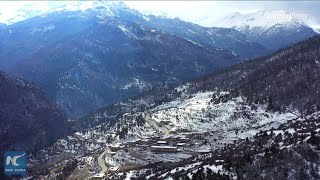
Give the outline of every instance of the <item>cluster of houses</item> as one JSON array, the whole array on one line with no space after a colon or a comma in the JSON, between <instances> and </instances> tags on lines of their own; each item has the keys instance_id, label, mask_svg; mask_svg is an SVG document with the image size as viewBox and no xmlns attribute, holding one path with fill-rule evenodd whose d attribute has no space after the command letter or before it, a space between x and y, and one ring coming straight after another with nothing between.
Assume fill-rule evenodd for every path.
<instances>
[{"instance_id":1,"label":"cluster of houses","mask_svg":"<svg viewBox=\"0 0 320 180\"><path fill-rule=\"evenodd\" d=\"M137 148L144 150L148 150L159 153L164 152L174 152L181 151L187 146L192 145L193 140L197 139L200 140L204 140L210 135L209 132L191 132L187 130L179 129L178 131L170 132L170 135L160 137L159 135L148 137L143 137L140 139L136 139L132 141L126 141L121 144L120 143L116 144L108 145L109 148L112 152L116 152L122 149ZM115 133L107 134L102 134L97 131L93 131L89 132L83 132L85 133L76 132L73 137L68 137L67 144L62 143L58 144L63 147L57 147L57 149L61 149L61 151L75 151L79 153L93 153L97 151L97 150L101 150L105 147L106 143L108 144L111 142L117 141L117 137Z\"/></svg>"},{"instance_id":2,"label":"cluster of houses","mask_svg":"<svg viewBox=\"0 0 320 180\"><path fill-rule=\"evenodd\" d=\"M205 140L209 134L208 132L184 132L177 134L172 134L167 136L159 137L161 136L145 137L132 141L128 141L123 143L123 144L118 143L118 144L109 145L110 150L113 152L126 148L138 148L142 150L151 150L152 152L165 153L181 151L188 145L192 144L192 141L195 139L201 140Z\"/></svg>"},{"instance_id":3,"label":"cluster of houses","mask_svg":"<svg viewBox=\"0 0 320 180\"><path fill-rule=\"evenodd\" d=\"M113 133L109 134L105 134L94 131L89 133L87 132L81 133L77 132L72 136L68 136L66 140L61 140L53 147L55 152L73 152L81 154L95 154L96 152L104 150L107 145L111 151L109 155L113 156L117 154L116 152L120 150L136 149L139 150L152 152L157 153L173 153L188 150L184 148L191 146L197 142L202 141L206 139L210 136L209 132L198 132L182 131L170 132L170 135L162 136L156 135L149 137L141 137L141 139L137 139L129 141L123 141L122 143L110 144L109 143L118 141L117 135ZM85 160L79 162L80 166L83 167L87 164L91 164L92 160L83 159ZM91 179L101 179L104 177L104 173L98 173L91 177ZM111 167L108 169L110 173L118 171L117 167Z\"/></svg>"}]
</instances>

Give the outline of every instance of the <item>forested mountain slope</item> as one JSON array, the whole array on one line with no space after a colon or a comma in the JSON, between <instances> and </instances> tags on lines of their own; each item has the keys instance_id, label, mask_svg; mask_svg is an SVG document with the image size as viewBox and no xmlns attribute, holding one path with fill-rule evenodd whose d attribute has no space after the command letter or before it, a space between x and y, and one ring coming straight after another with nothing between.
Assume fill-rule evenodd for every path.
<instances>
[{"instance_id":1,"label":"forested mountain slope","mask_svg":"<svg viewBox=\"0 0 320 180\"><path fill-rule=\"evenodd\" d=\"M51 99L64 109L71 118L75 119L95 109L141 93L161 84L174 84L210 73L221 68L242 60L230 51L207 45L201 45L176 35L157 30L139 23L142 18L141 14L128 8L120 3L114 3L106 6L99 4L88 9L71 11L69 9L51 12L45 15L32 18L5 27L0 33L0 59L1 63L0 67L28 80L32 81L42 88Z\"/></svg>"},{"instance_id":2,"label":"forested mountain slope","mask_svg":"<svg viewBox=\"0 0 320 180\"><path fill-rule=\"evenodd\" d=\"M127 176L138 179L165 179L169 178L186 179L210 179L214 177L220 179L231 179L236 177L242 179L300 179L304 176L308 179L316 179L320 176L317 170L320 166L319 149L320 128L319 119L319 57L320 37L316 36L285 49L280 50L269 56L236 64L228 68L198 79L184 83L177 87L163 87L155 88L141 96L123 101L91 113L77 121L73 127L79 132L67 138L57 141L54 146L46 150L51 154L67 152L84 159L90 157L84 152L99 152L105 150L104 144L111 148L119 143L124 146L122 150L118 150L112 158L106 158L106 162L120 168L126 168L128 164L135 164L136 167L123 173L114 173L109 177L123 179ZM158 147L160 142L165 141L169 147L174 148L182 141L181 136L188 137L184 147L179 147L174 155L163 152L154 152L152 148ZM134 159L122 161L123 157L129 157ZM79 136L84 138L79 143ZM46 155L38 155L38 159ZM197 134L203 134L200 139ZM78 143L84 144L79 148ZM37 163L33 167L40 167ZM96 141L92 141L93 136Z\"/></svg>"},{"instance_id":3,"label":"forested mountain slope","mask_svg":"<svg viewBox=\"0 0 320 180\"><path fill-rule=\"evenodd\" d=\"M232 97L240 95L247 97L249 102L262 103L271 103L276 110L280 110L283 108L296 108L304 112L311 112L319 110L319 95L320 83L319 79L320 75L320 64L319 60L320 54L320 36L316 36L314 37L296 44L288 48L282 49L269 56L246 62L240 63L214 75L194 81L191 87L192 91L198 91L198 86L207 90L217 88L223 90L230 90Z\"/></svg>"},{"instance_id":4,"label":"forested mountain slope","mask_svg":"<svg viewBox=\"0 0 320 180\"><path fill-rule=\"evenodd\" d=\"M57 139L66 135L69 131L69 127L67 122L67 118L64 112L49 101L44 92L34 85L0 71L0 148L0 156L2 160L5 151L16 150L26 151L29 153L37 150L42 149L56 141ZM3 169L2 165L4 161L0 161L1 168ZM1 171L0 176L1 177L3 171Z\"/></svg>"},{"instance_id":5,"label":"forested mountain slope","mask_svg":"<svg viewBox=\"0 0 320 180\"><path fill-rule=\"evenodd\" d=\"M48 177L76 177L79 173L79 167L87 166L90 174L96 172L95 155L105 151L109 148L121 148L115 150L114 155L105 159L105 163L124 171L108 174L108 178L115 179L124 179L128 177L135 179L166 179L170 178L185 179L231 179L236 177L240 179L299 179L304 176L308 179L317 179L319 175L316 170L320 167L319 153L320 124L318 123L320 111L319 106L319 57L320 37L316 36L268 56L253 60L242 62L208 76L184 83L177 87L170 87L166 86L155 88L143 95L102 108L89 114L73 124L76 133L65 138L58 140L54 145L35 155L31 168L33 175L44 175ZM159 148L177 148L173 153L153 151ZM42 169L43 164L54 172L50 173ZM59 163L60 171L52 162L55 158ZM182 148L180 142L186 142ZM166 145L158 145L164 141ZM134 168L128 170L128 165ZM88 158L92 160L87 163Z\"/></svg>"},{"instance_id":6,"label":"forested mountain slope","mask_svg":"<svg viewBox=\"0 0 320 180\"><path fill-rule=\"evenodd\" d=\"M287 109L294 109L304 113L310 113L319 110L319 98L320 81L319 83L320 69L319 59L320 53L320 36L316 36L305 41L296 44L291 47L280 50L269 56L243 62L202 78L186 83L179 88L162 87L156 88L139 97L103 108L82 118L84 124L99 124L99 122L107 122L115 119L125 113L139 111L157 106L163 102L169 102L173 99L187 97L198 92L213 91L227 91L231 94L218 95L214 95L212 101L216 103L227 101L238 96L242 96L246 98L247 103L268 104L271 109L277 111L283 111Z\"/></svg>"}]
</instances>

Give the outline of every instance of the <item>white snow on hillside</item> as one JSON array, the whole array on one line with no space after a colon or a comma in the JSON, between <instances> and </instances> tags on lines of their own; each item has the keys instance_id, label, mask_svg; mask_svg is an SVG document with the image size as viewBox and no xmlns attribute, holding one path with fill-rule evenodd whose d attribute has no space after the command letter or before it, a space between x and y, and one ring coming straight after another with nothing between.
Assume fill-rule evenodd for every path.
<instances>
[{"instance_id":1,"label":"white snow on hillside","mask_svg":"<svg viewBox=\"0 0 320 180\"><path fill-rule=\"evenodd\" d=\"M132 10L122 2L116 1L81 1L83 2L75 1L60 1L59 3L55 2L24 2L17 8L13 8L10 12L2 13L0 11L0 22L8 25L28 19L37 16L47 15L48 13L62 11L84 11L89 9L93 9L101 7L105 8L103 12L100 17L107 16L115 16L120 9L125 9L128 11L135 11ZM12 4L13 7L16 4Z\"/></svg>"},{"instance_id":2,"label":"white snow on hillside","mask_svg":"<svg viewBox=\"0 0 320 180\"><path fill-rule=\"evenodd\" d=\"M55 25L52 23L49 24L41 27L38 27L34 29L33 30L31 33L31 34L40 33L41 32L42 33L46 33L55 29Z\"/></svg>"},{"instance_id":3,"label":"white snow on hillside","mask_svg":"<svg viewBox=\"0 0 320 180\"><path fill-rule=\"evenodd\" d=\"M220 27L233 28L239 30L248 30L248 29L252 30L256 28L261 28L261 31L264 31L276 26L282 26L286 28L291 28L304 25L307 26L312 27L316 24L316 20L314 18L307 14L292 12L287 12L282 10L280 11L267 11L259 11L247 14L241 14L237 12L230 15L214 23L214 26Z\"/></svg>"},{"instance_id":4,"label":"white snow on hillside","mask_svg":"<svg viewBox=\"0 0 320 180\"><path fill-rule=\"evenodd\" d=\"M135 88L134 87L141 89L139 90L142 90L148 87L149 86L150 86L149 84L136 78L135 79L134 77L133 82L131 82L125 85L122 89L127 90L131 88Z\"/></svg>"},{"instance_id":5,"label":"white snow on hillside","mask_svg":"<svg viewBox=\"0 0 320 180\"><path fill-rule=\"evenodd\" d=\"M294 118L296 116L290 113L285 114L271 113L266 112L266 107L257 105L253 111L250 106L246 105L244 99L240 97L227 102L214 105L210 102L214 93L210 92L198 93L192 98L180 101L179 100L169 103L163 105L153 109L154 113L152 114L151 119L159 123L162 121L170 121L169 130L175 130L181 128L185 128L191 131L209 131L234 128L248 128L254 126L262 126L271 123L283 123L285 120Z\"/></svg>"},{"instance_id":6,"label":"white snow on hillside","mask_svg":"<svg viewBox=\"0 0 320 180\"><path fill-rule=\"evenodd\" d=\"M217 92L206 92L204 93L198 93L189 98L177 99L168 103L163 104L147 111L125 116L122 120L122 123L129 120L130 121L141 114L145 119L145 125L141 127L135 126L130 126L128 134L128 137L133 138L140 138L144 136L151 136L158 133L170 135L170 133L182 130L186 130L192 132L209 132L223 137L231 141L235 139L244 138L253 136L261 130L267 130L272 128L276 128L289 120L296 118L295 114L290 112L282 113L283 114L270 112L266 111L267 105L248 105L244 98L240 97L224 102L216 104L211 102L213 95ZM222 92L218 94L228 93L226 92Z\"/></svg>"}]
</instances>

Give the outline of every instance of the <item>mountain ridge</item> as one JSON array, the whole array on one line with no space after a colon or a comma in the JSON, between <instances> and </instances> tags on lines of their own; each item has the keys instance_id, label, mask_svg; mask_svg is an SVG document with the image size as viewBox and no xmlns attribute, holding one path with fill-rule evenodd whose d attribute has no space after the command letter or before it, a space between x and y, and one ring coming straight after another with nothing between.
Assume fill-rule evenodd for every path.
<instances>
[{"instance_id":1,"label":"mountain ridge","mask_svg":"<svg viewBox=\"0 0 320 180\"><path fill-rule=\"evenodd\" d=\"M90 9L85 11L65 12L56 12L45 17L37 17L11 25L6 30L7 36L3 35L2 48L0 55L2 62L2 67L18 75L36 83L45 90L49 97L62 107L72 118L76 118L91 110L127 97L149 89L153 84L170 83L175 83L214 71L214 70L242 60L230 52L219 48L198 44L184 38L153 29L131 21L132 15L127 16L126 11L122 14L126 18L120 18L116 16L106 17L102 16L100 11ZM13 52L13 47L19 48Z\"/></svg>"},{"instance_id":2,"label":"mountain ridge","mask_svg":"<svg viewBox=\"0 0 320 180\"><path fill-rule=\"evenodd\" d=\"M247 14L242 14L238 13L227 16L216 22L216 26L222 27L226 27L235 29L247 35L251 41L260 43L265 47L272 50L277 50L278 48L285 47L318 34L311 28L308 21L312 21L306 14L296 13L295 12L289 13L285 11L265 11L259 11Z\"/></svg>"},{"instance_id":3,"label":"mountain ridge","mask_svg":"<svg viewBox=\"0 0 320 180\"><path fill-rule=\"evenodd\" d=\"M0 70L0 147L0 155L1 159L4 158L4 151L25 151L28 153L33 153L50 145L60 138L71 132L71 130L64 112L49 101L41 89L30 83L12 76ZM1 161L0 166L3 167L3 161ZM0 172L0 178L3 174L3 171Z\"/></svg>"},{"instance_id":4,"label":"mountain ridge","mask_svg":"<svg viewBox=\"0 0 320 180\"><path fill-rule=\"evenodd\" d=\"M292 73L303 73L301 70L295 71L289 68L315 68L319 66L319 62L317 63L317 57L315 54L320 50L317 46L320 42L320 36L316 36L314 37L294 45L288 48L285 48L265 57L258 58L254 60L245 61L216 72L212 74L194 80L181 86L183 91L168 87L164 89L160 88L135 99L129 99L128 101L115 104L107 108L113 107L117 109L122 109L121 104L128 105L125 109L130 109L129 106L133 109L137 109L136 104L142 103L143 104L148 104L152 107L158 104L157 101L161 103L172 100L180 96L182 92L187 93L194 93L206 91L228 91L231 93L229 94L213 97L217 103L237 97L241 95L248 98L248 103L259 103L268 104L271 96L274 110L279 111L287 111L282 107L294 107L302 111L300 113L311 113L303 110L313 109L314 112L320 107L318 102L314 101L312 97L316 96L318 92L316 91L317 87L309 87L306 83L303 79L297 80L293 85L288 82L283 84L280 89L287 91L300 90L296 92L302 93L299 97L291 96L292 93L282 93L280 91L272 95L268 94L271 93L269 89L264 89L267 84L263 84L278 78L276 77L264 80L264 76L258 74L267 73L267 70L271 70L269 66L279 66L279 68L275 68L274 73L281 73L280 69L284 67L283 64L290 65L286 70ZM284 61L282 58L294 53L304 52L307 51L301 55L309 57L308 61L304 62L300 59L298 62L302 64L306 63L306 66L302 66L296 67L295 57ZM314 84L320 83L316 80L318 75L316 70L315 72L309 70L303 75ZM102 114L97 116L93 113L84 118L90 118L98 117L103 119L103 114L107 114L113 117L111 112L103 113L103 108L98 111ZM302 94L306 97L307 103L298 102L294 104L287 104L288 102L292 103L296 99L303 98ZM308 87L307 89L302 89L298 87L291 87L287 89L286 85L295 86L295 85L299 86L305 84L301 87ZM97 122L94 120L84 120L81 122ZM313 52L314 57L309 56L307 52ZM255 78L260 78L261 84L256 83L260 81L255 81ZM257 84L258 89L252 88ZM276 89L275 83L271 88ZM130 112L125 110L124 114ZM260 91L264 93L261 94L257 93ZM147 98L149 94L151 98ZM161 96L165 97L161 100ZM308 46L303 45L308 43ZM295 75L296 79L299 76ZM104 121L97 121L100 123ZM291 77L293 74L289 74Z\"/></svg>"}]
</instances>

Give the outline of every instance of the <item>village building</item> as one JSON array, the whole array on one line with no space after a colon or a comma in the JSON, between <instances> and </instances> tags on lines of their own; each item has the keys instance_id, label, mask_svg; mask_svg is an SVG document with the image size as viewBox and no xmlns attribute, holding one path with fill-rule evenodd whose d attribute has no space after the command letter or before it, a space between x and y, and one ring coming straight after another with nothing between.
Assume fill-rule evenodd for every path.
<instances>
[{"instance_id":1,"label":"village building","mask_svg":"<svg viewBox=\"0 0 320 180\"><path fill-rule=\"evenodd\" d=\"M136 145L136 141L130 141L126 142L127 145L131 146Z\"/></svg>"},{"instance_id":2,"label":"village building","mask_svg":"<svg viewBox=\"0 0 320 180\"><path fill-rule=\"evenodd\" d=\"M147 150L149 146L150 145L143 144L141 145L136 146L140 148L143 150Z\"/></svg>"},{"instance_id":3,"label":"village building","mask_svg":"<svg viewBox=\"0 0 320 180\"><path fill-rule=\"evenodd\" d=\"M168 125L173 123L169 120L162 120L162 122L161 120L159 124L162 126L163 125Z\"/></svg>"},{"instance_id":4,"label":"village building","mask_svg":"<svg viewBox=\"0 0 320 180\"><path fill-rule=\"evenodd\" d=\"M114 172L115 172L119 170L119 167L111 167L110 166L109 171Z\"/></svg>"},{"instance_id":5,"label":"village building","mask_svg":"<svg viewBox=\"0 0 320 180\"><path fill-rule=\"evenodd\" d=\"M186 128L182 128L178 129L178 132L188 132L190 131Z\"/></svg>"},{"instance_id":6,"label":"village building","mask_svg":"<svg viewBox=\"0 0 320 180\"><path fill-rule=\"evenodd\" d=\"M96 144L104 144L106 142L101 139L98 139L94 141Z\"/></svg>"},{"instance_id":7,"label":"village building","mask_svg":"<svg viewBox=\"0 0 320 180\"><path fill-rule=\"evenodd\" d=\"M135 142L135 144L141 144L142 142L142 140L140 139L136 139Z\"/></svg>"},{"instance_id":8,"label":"village building","mask_svg":"<svg viewBox=\"0 0 320 180\"><path fill-rule=\"evenodd\" d=\"M149 139L142 139L141 142L143 143L147 143L151 140Z\"/></svg>"},{"instance_id":9,"label":"village building","mask_svg":"<svg viewBox=\"0 0 320 180\"><path fill-rule=\"evenodd\" d=\"M103 179L105 175L103 173L100 173L96 174L89 179L91 180L98 180Z\"/></svg>"},{"instance_id":10,"label":"village building","mask_svg":"<svg viewBox=\"0 0 320 180\"><path fill-rule=\"evenodd\" d=\"M157 141L157 144L162 145L168 144L167 143L167 141Z\"/></svg>"},{"instance_id":11,"label":"village building","mask_svg":"<svg viewBox=\"0 0 320 180\"><path fill-rule=\"evenodd\" d=\"M197 132L193 133L194 138L198 139L202 139L206 137L208 134L207 132Z\"/></svg>"},{"instance_id":12,"label":"village building","mask_svg":"<svg viewBox=\"0 0 320 180\"><path fill-rule=\"evenodd\" d=\"M179 137L179 142L187 143L190 142L190 139L185 137L181 137L180 139Z\"/></svg>"},{"instance_id":13,"label":"village building","mask_svg":"<svg viewBox=\"0 0 320 180\"><path fill-rule=\"evenodd\" d=\"M119 150L125 147L120 145L122 144L119 143L115 145L109 145L110 150L114 152Z\"/></svg>"},{"instance_id":14,"label":"village building","mask_svg":"<svg viewBox=\"0 0 320 180\"><path fill-rule=\"evenodd\" d=\"M162 141L166 141L173 140L175 135L167 135L162 137L158 140Z\"/></svg>"},{"instance_id":15,"label":"village building","mask_svg":"<svg viewBox=\"0 0 320 180\"><path fill-rule=\"evenodd\" d=\"M185 147L186 145L186 143L177 143L177 147Z\"/></svg>"},{"instance_id":16,"label":"village building","mask_svg":"<svg viewBox=\"0 0 320 180\"><path fill-rule=\"evenodd\" d=\"M156 152L175 152L177 151L177 147L169 146L151 146L151 151Z\"/></svg>"},{"instance_id":17,"label":"village building","mask_svg":"<svg viewBox=\"0 0 320 180\"><path fill-rule=\"evenodd\" d=\"M83 135L79 132L76 132L74 135L76 139L81 140L83 139Z\"/></svg>"}]
</instances>

